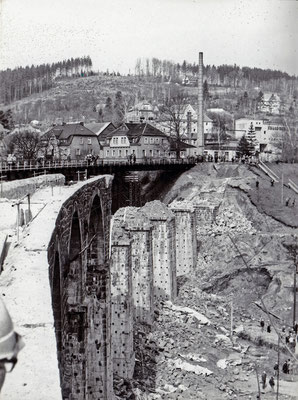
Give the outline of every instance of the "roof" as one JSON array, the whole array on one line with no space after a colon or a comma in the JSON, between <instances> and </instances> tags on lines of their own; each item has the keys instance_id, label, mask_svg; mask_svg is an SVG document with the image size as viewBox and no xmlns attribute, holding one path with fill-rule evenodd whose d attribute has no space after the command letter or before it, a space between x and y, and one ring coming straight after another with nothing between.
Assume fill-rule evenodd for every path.
<instances>
[{"instance_id":1,"label":"roof","mask_svg":"<svg viewBox=\"0 0 298 400\"><path fill-rule=\"evenodd\" d=\"M95 133L90 130L80 123L68 123L64 125L58 125L54 127L44 135L48 135L54 134L57 138L62 139L67 139L71 136L97 136Z\"/></svg>"},{"instance_id":2,"label":"roof","mask_svg":"<svg viewBox=\"0 0 298 400\"><path fill-rule=\"evenodd\" d=\"M176 140L175 138L169 137L168 136L170 143L170 151L176 151L178 146L179 148L179 150L182 151L186 150L188 148L196 148L196 146L186 143L180 140Z\"/></svg>"},{"instance_id":3,"label":"roof","mask_svg":"<svg viewBox=\"0 0 298 400\"><path fill-rule=\"evenodd\" d=\"M130 139L135 138L139 138L142 136L152 136L159 137L161 136L167 138L169 137L164 133L158 129L151 125L147 123L126 123L124 124L123 124L112 132L107 133L107 137L112 137L116 135L121 136L126 136Z\"/></svg>"},{"instance_id":4,"label":"roof","mask_svg":"<svg viewBox=\"0 0 298 400\"><path fill-rule=\"evenodd\" d=\"M93 132L94 133L98 136L110 125L112 125L113 128L115 128L112 122L104 122L102 123L95 122L91 123L85 124L86 128Z\"/></svg>"}]
</instances>

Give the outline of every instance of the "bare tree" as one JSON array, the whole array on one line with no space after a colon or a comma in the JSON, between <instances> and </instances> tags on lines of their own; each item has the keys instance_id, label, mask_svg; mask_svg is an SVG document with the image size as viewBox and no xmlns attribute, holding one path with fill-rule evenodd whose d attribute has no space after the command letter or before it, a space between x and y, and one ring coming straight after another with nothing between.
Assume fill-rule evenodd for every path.
<instances>
[{"instance_id":1,"label":"bare tree","mask_svg":"<svg viewBox=\"0 0 298 400\"><path fill-rule=\"evenodd\" d=\"M183 121L183 116L185 108L187 104L187 100L183 92L179 92L177 95L167 100L165 104L160 108L160 122L166 129L174 139L174 141L176 152L176 159L180 158L181 140L182 129Z\"/></svg>"},{"instance_id":2,"label":"bare tree","mask_svg":"<svg viewBox=\"0 0 298 400\"><path fill-rule=\"evenodd\" d=\"M275 134L273 140L274 146L281 150L281 156L283 161L290 162L298 162L298 129L297 124L295 118L285 117L283 120L284 129L283 134L279 133Z\"/></svg>"},{"instance_id":3,"label":"bare tree","mask_svg":"<svg viewBox=\"0 0 298 400\"><path fill-rule=\"evenodd\" d=\"M25 131L16 132L7 137L8 141L7 145L7 149L8 153L13 154L19 159L29 161L33 161L37 159L40 146L40 137L39 133L29 131L25 129Z\"/></svg>"}]
</instances>

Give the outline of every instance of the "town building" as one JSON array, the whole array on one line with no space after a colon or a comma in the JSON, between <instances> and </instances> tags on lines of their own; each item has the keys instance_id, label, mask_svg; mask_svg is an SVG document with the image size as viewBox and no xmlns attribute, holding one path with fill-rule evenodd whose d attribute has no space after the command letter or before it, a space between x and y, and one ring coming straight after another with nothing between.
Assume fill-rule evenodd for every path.
<instances>
[{"instance_id":1,"label":"town building","mask_svg":"<svg viewBox=\"0 0 298 400\"><path fill-rule=\"evenodd\" d=\"M97 135L93 132L85 127L83 122L76 123L64 123L61 125L54 126L41 137L41 142L40 157L50 161L61 160L85 160L87 156L99 157L100 153L100 146Z\"/></svg>"},{"instance_id":2,"label":"town building","mask_svg":"<svg viewBox=\"0 0 298 400\"><path fill-rule=\"evenodd\" d=\"M179 120L180 126L180 130L179 135L181 140L186 143L195 146L197 139L197 112L195 107L190 104L185 105L185 106L177 108L177 120ZM155 126L166 134L170 136L176 136L175 126L174 121L168 120L168 121L163 118L159 118L162 120L154 124ZM212 120L204 113L204 119L203 123L204 127L204 135L215 133L216 129L215 128Z\"/></svg>"},{"instance_id":3,"label":"town building","mask_svg":"<svg viewBox=\"0 0 298 400\"><path fill-rule=\"evenodd\" d=\"M178 145L181 159L189 156L195 147L181 142L178 143L174 138L170 137L152 125L147 123L124 123L118 128L106 135L105 143L103 145L103 158L108 161L110 160L125 161L129 160L133 161L133 159L144 162L152 160L157 160L163 158L176 158Z\"/></svg>"},{"instance_id":4,"label":"town building","mask_svg":"<svg viewBox=\"0 0 298 400\"><path fill-rule=\"evenodd\" d=\"M93 132L97 135L100 145L102 145L106 142L105 141L107 134L112 132L116 129L116 125L115 127L112 122L105 122L101 123L97 122L93 122L91 123L87 123L85 124L86 128Z\"/></svg>"},{"instance_id":5,"label":"town building","mask_svg":"<svg viewBox=\"0 0 298 400\"><path fill-rule=\"evenodd\" d=\"M132 123L147 123L145 122L151 123L156 120L158 115L159 111L158 107L145 100L143 100L132 107L128 110L125 116L125 122Z\"/></svg>"},{"instance_id":6,"label":"town building","mask_svg":"<svg viewBox=\"0 0 298 400\"><path fill-rule=\"evenodd\" d=\"M283 140L283 137L286 129L283 122L279 120L258 119L243 118L235 120L235 139L240 140L243 135L247 137L249 136L249 132L253 130L255 134L256 145L256 149L259 153L280 154L280 147Z\"/></svg>"},{"instance_id":7,"label":"town building","mask_svg":"<svg viewBox=\"0 0 298 400\"><path fill-rule=\"evenodd\" d=\"M261 100L260 101L258 107L259 111L270 114L274 114L277 115L280 113L281 109L281 100L279 96L275 93L264 93Z\"/></svg>"}]
</instances>

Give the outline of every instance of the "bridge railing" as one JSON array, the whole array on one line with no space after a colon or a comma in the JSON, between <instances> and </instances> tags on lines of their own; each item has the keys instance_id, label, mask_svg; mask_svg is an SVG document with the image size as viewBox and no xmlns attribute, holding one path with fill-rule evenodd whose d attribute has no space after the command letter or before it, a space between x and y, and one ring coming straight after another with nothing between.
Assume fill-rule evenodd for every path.
<instances>
[{"instance_id":1,"label":"bridge railing","mask_svg":"<svg viewBox=\"0 0 298 400\"><path fill-rule=\"evenodd\" d=\"M53 162L49 161L35 162L18 162L14 163L0 162L0 173L8 171L17 171L40 170L45 170L67 168L85 168L91 166L96 166L100 167L109 166L117 166L140 165L165 165L172 164L170 165L190 164L194 164L194 159L165 159L167 158L154 159L146 158L148 159L139 158L134 161L122 160L111 160L107 159L103 160L88 161L84 160L78 160Z\"/></svg>"}]
</instances>

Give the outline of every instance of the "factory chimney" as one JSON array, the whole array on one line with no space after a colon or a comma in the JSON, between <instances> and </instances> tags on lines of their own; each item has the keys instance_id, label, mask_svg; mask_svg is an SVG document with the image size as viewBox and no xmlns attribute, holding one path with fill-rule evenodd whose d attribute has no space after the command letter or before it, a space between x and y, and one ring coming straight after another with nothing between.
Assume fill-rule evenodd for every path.
<instances>
[{"instance_id":1,"label":"factory chimney","mask_svg":"<svg viewBox=\"0 0 298 400\"><path fill-rule=\"evenodd\" d=\"M203 122L204 118L203 101L203 52L199 52L198 76L198 99L197 120L197 154L199 155L203 155L204 151L204 127Z\"/></svg>"}]
</instances>

